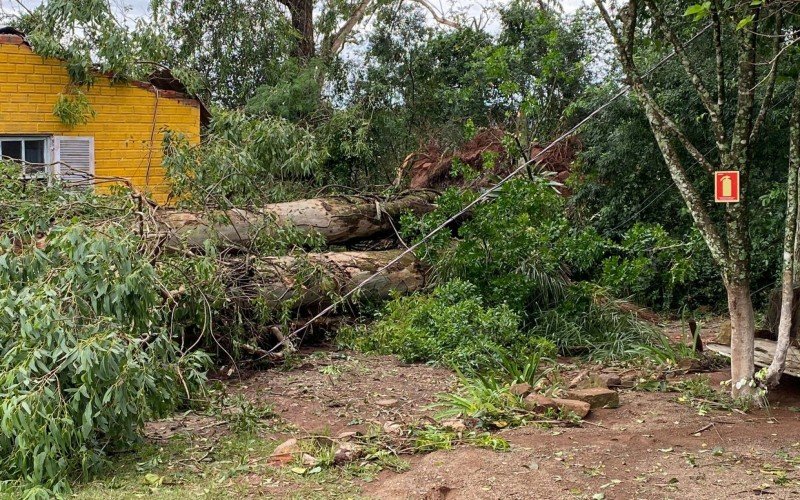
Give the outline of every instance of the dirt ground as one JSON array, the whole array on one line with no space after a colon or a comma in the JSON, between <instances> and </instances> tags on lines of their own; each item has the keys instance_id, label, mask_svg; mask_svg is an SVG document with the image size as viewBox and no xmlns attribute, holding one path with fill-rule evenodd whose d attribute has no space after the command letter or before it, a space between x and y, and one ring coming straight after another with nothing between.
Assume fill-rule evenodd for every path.
<instances>
[{"instance_id":1,"label":"dirt ground","mask_svg":"<svg viewBox=\"0 0 800 500\"><path fill-rule=\"evenodd\" d=\"M390 356L370 356L321 348L303 354L299 367L240 373L225 382L227 391L258 406L269 405L285 424L258 435L263 448L250 442L241 456L233 460L243 472L232 479L214 480L221 487L203 487L196 496L227 498L341 498L478 499L539 498L543 499L682 498L724 499L757 497L792 498L800 497L800 382L788 379L771 397L769 408L744 412L711 410L706 413L677 400L681 394L620 389L620 408L594 410L582 425L575 427L529 425L496 433L510 443L509 451L495 451L465 444L431 453L404 455L409 467L403 472L383 471L365 475L331 476L310 484L299 484L292 475L266 463L273 448L291 436L345 436L353 432L366 433L370 427L386 429L395 424L402 426L430 419L436 411L430 406L441 392L451 392L457 388L456 376L448 370L421 365L407 365ZM183 433L187 447L206 461L219 438L229 433L228 424L213 417L186 415L148 425L149 438L161 443ZM189 473L161 465L157 472L176 481L172 498L189 497ZM729 376L725 371L706 374L712 387ZM87 498L109 497L107 488L82 496ZM211 474L199 465L197 476ZM667 332L674 338L681 336L676 329ZM185 460L172 457L174 464Z\"/></svg>"}]
</instances>

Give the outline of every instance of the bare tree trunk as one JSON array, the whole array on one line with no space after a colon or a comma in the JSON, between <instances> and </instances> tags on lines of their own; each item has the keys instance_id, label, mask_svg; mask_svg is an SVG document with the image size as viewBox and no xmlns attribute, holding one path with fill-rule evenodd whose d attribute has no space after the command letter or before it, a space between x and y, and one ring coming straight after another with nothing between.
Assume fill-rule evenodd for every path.
<instances>
[{"instance_id":1,"label":"bare tree trunk","mask_svg":"<svg viewBox=\"0 0 800 500\"><path fill-rule=\"evenodd\" d=\"M778 338L774 357L768 369L766 379L768 386L773 387L777 386L785 368L786 358L791 341L791 335L793 323L794 295L795 253L798 246L797 223L798 197L798 168L800 168L800 79L798 79L792 104L790 123L789 166L787 181L787 210L783 254L782 290L781 295L781 309L778 330Z\"/></svg>"},{"instance_id":2,"label":"bare tree trunk","mask_svg":"<svg viewBox=\"0 0 800 500\"><path fill-rule=\"evenodd\" d=\"M338 296L348 292L399 255L400 250L387 251L312 253L300 256L268 257L227 262L227 276L230 283L230 297L241 303L258 301L259 307L275 310L285 307L297 309L313 305L318 306L328 305ZM391 293L407 293L421 289L425 284L424 268L413 255L409 253L362 288L355 296L360 300L376 300L388 298Z\"/></svg>"},{"instance_id":3,"label":"bare tree trunk","mask_svg":"<svg viewBox=\"0 0 800 500\"><path fill-rule=\"evenodd\" d=\"M292 26L298 34L298 40L292 52L292 55L302 60L307 60L314 57L315 53L315 47L313 17L313 0L278 0L289 9Z\"/></svg>"},{"instance_id":4,"label":"bare tree trunk","mask_svg":"<svg viewBox=\"0 0 800 500\"><path fill-rule=\"evenodd\" d=\"M411 193L391 201L382 201L359 198L341 197L319 198L267 205L258 211L234 209L203 214L191 212L167 211L158 216L160 226L153 236L166 238L168 246L179 246L183 244L196 248L202 247L206 240L217 238L223 244L246 246L255 238L275 230L277 226L291 225L309 235L320 234L329 245L367 238L378 234L392 231L393 220L406 211L420 215L431 211L436 207L432 204L437 194L429 190Z\"/></svg>"},{"instance_id":5,"label":"bare tree trunk","mask_svg":"<svg viewBox=\"0 0 800 500\"><path fill-rule=\"evenodd\" d=\"M745 282L727 284L728 305L731 323L731 377L732 393L733 397L747 396L753 393L754 361L754 355L753 351L755 323L749 283Z\"/></svg>"}]
</instances>

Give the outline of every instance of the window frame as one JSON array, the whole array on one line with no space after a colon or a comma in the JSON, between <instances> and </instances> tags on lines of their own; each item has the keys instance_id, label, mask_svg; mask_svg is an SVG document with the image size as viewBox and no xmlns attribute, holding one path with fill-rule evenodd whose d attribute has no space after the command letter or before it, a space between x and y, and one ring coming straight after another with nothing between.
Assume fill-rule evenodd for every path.
<instances>
[{"instance_id":1,"label":"window frame","mask_svg":"<svg viewBox=\"0 0 800 500\"><path fill-rule=\"evenodd\" d=\"M44 135L27 134L23 135L0 135L0 151L2 151L2 142L8 142L21 141L21 153L22 159L18 160L10 160L19 162L22 167L22 177L25 179L47 179L49 183L51 179L57 173L53 167L53 135ZM25 141L44 141L44 162L40 163L28 162L25 158ZM34 174L28 174L25 167L29 165L43 166L42 171Z\"/></svg>"}]
</instances>

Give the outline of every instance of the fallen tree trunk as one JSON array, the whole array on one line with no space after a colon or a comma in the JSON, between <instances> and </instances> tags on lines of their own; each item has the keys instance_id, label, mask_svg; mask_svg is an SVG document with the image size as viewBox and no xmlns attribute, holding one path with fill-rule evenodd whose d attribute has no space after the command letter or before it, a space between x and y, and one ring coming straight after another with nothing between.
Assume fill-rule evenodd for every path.
<instances>
[{"instance_id":1,"label":"fallen tree trunk","mask_svg":"<svg viewBox=\"0 0 800 500\"><path fill-rule=\"evenodd\" d=\"M277 311L283 308L298 309L313 305L318 307L330 304L339 296L350 291L400 254L400 250L385 251L313 253L297 256L243 258L226 262L226 273L229 284L229 297L244 307L256 301L261 308ZM407 254L386 270L371 280L353 296L358 300L376 300L388 298L392 292L407 293L421 289L425 284L425 268L413 255Z\"/></svg>"},{"instance_id":2,"label":"fallen tree trunk","mask_svg":"<svg viewBox=\"0 0 800 500\"><path fill-rule=\"evenodd\" d=\"M215 238L224 243L247 247L258 235L268 234L280 226L291 225L310 235L319 233L329 245L364 239L392 230L392 220L407 211L420 215L431 211L436 207L432 204L438 194L433 191L415 191L393 200L383 201L358 197L340 197L318 198L281 203L269 204L257 211L238 209L222 210L205 214L177 211L164 211L157 216L158 228L155 237L165 238L167 246L179 246L184 243L190 247L202 247L206 240Z\"/></svg>"}]
</instances>

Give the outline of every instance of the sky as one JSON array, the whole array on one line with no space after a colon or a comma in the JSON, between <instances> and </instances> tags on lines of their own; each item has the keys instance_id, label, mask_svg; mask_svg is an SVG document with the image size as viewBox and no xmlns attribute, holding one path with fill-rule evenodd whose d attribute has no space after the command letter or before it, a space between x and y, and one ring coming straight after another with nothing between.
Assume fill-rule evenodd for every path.
<instances>
[{"instance_id":1,"label":"sky","mask_svg":"<svg viewBox=\"0 0 800 500\"><path fill-rule=\"evenodd\" d=\"M479 16L482 10L482 2L471 0L434 0L430 2L442 11L446 11L449 4L453 4L453 10L459 12L465 12L472 16ZM111 0L112 5L116 7L117 11L121 13L125 12L126 17L139 17L146 14L151 0ZM10 13L19 11L21 9L20 4L28 8L33 8L40 4L42 0L0 0L0 12ZM562 0L562 4L566 12L573 12L586 0Z\"/></svg>"}]
</instances>

